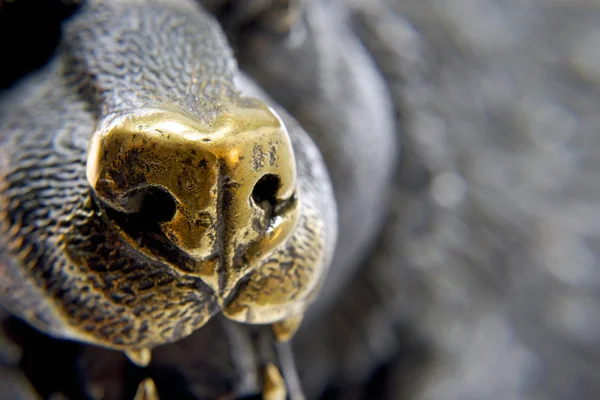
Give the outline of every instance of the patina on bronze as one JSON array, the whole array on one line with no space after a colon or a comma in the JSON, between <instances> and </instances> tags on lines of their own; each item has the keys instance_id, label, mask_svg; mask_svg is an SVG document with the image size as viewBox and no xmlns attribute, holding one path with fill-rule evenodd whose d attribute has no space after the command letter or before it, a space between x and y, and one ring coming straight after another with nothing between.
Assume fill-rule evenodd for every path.
<instances>
[{"instance_id":1,"label":"patina on bronze","mask_svg":"<svg viewBox=\"0 0 600 400\"><path fill-rule=\"evenodd\" d=\"M16 90L0 119L0 303L12 314L52 337L77 341L125 353L135 365L152 368L152 350L188 337L219 314L237 323L266 326L270 343L289 340L300 324L306 308L315 299L332 258L337 235L336 210L331 183L318 149L303 128L237 69L233 54L216 20L191 1L132 1L89 1L64 28L64 39L58 55L40 72L33 91ZM275 398L286 392L279 375L276 355L253 363L263 369L269 364L268 378L247 387L247 393L269 384ZM140 384L139 395L152 399L154 385L151 379ZM254 327L244 327L250 337Z\"/></svg>"},{"instance_id":2,"label":"patina on bronze","mask_svg":"<svg viewBox=\"0 0 600 400\"><path fill-rule=\"evenodd\" d=\"M136 110L113 118L93 135L87 162L87 179L101 200L114 209L127 213L139 211L149 190L158 189L172 197L175 207L173 215L167 216L160 226L165 236L193 261L192 269L216 294L220 306L227 311L227 300L239 281L257 266L258 262L289 237L298 220L298 200L295 195L296 183L295 159L286 129L276 114L260 102L257 106L244 108L229 107L209 126L180 113L158 110ZM286 310L268 311L256 317L258 323L278 321L289 314ZM261 226L266 219L268 226L264 233ZM257 303L269 301L261 298Z\"/></svg>"},{"instance_id":3,"label":"patina on bronze","mask_svg":"<svg viewBox=\"0 0 600 400\"><path fill-rule=\"evenodd\" d=\"M202 123L181 113L163 110L137 110L110 118L108 123L102 124L92 137L87 162L87 179L100 200L113 209L126 214L140 212L152 190L159 190L172 197L175 209L159 224L163 234L183 253L190 258L192 273L200 277L215 293L224 314L231 319L245 321L244 310L228 305L238 283L291 234L298 221L298 199L296 195L296 172L294 155L286 128L275 112L259 101L250 101L248 107L228 106L211 125ZM261 306L274 302L266 292L257 292L255 300L246 306L252 311L256 303L255 323L272 323L288 318L298 323L278 324L274 331L280 340L288 340L300 324L302 307L279 298L274 300L281 306L261 311ZM122 234L133 247L138 244L123 229ZM148 248L145 254L153 259L159 257ZM148 363L135 357L129 357L142 366ZM265 232L260 229L266 219L268 225ZM180 321L172 320L173 326Z\"/></svg>"}]
</instances>

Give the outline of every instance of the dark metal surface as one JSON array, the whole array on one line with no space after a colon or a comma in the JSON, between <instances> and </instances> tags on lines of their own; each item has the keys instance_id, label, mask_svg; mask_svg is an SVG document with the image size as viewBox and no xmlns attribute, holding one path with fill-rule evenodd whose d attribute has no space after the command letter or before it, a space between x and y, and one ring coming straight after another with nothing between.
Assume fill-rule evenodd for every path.
<instances>
[{"instance_id":1,"label":"dark metal surface","mask_svg":"<svg viewBox=\"0 0 600 400\"><path fill-rule=\"evenodd\" d=\"M228 26L242 68L313 135L332 175L346 250L338 250L330 280L293 342L299 373L308 398L343 399L588 399L599 393L598 245L600 124L600 7L595 0L475 0L359 1L312 3L304 27L287 36L254 23ZM45 397L58 389L76 400L76 390L99 393L103 386L106 398L131 399L147 374L154 378L162 398L213 398L231 391L232 383L240 380L240 348L253 349L252 343L233 348L254 334L227 332L217 319L180 342L157 349L148 371L135 367L120 353L51 339L9 320L6 326L13 338L0 343L1 385L28 398L23 372ZM392 98L403 143L398 170L382 169L395 176L391 185L368 180L370 166L397 156L370 145L369 136L386 129L387 124L360 126L362 115L372 116L387 106L380 98ZM336 67L349 58L357 66L355 34L381 73L380 77ZM217 371L209 383L200 379L206 369ZM352 154L371 154L368 163L360 163ZM342 146L326 134L347 135ZM345 190L364 188L349 200ZM396 149L392 142L384 142L386 150ZM19 398L5 390L0 397ZM378 169L381 182L390 178ZM97 386L77 387L93 381ZM363 216L370 223L356 223ZM368 217L373 210L385 212Z\"/></svg>"}]
</instances>

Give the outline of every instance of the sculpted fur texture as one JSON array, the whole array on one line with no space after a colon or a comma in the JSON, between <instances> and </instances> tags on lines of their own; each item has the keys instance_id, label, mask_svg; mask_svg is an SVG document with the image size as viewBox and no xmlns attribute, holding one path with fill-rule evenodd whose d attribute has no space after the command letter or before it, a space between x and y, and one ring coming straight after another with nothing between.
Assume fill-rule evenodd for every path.
<instances>
[{"instance_id":1,"label":"sculpted fur texture","mask_svg":"<svg viewBox=\"0 0 600 400\"><path fill-rule=\"evenodd\" d=\"M3 108L2 227L2 303L13 312L51 334L122 349L154 347L187 336L218 312L241 322L270 323L303 313L329 263L336 235L335 208L327 175L314 147L306 141L297 160L291 147L307 135L297 124L289 132L278 115L258 99L244 96L233 82L240 73L218 25L194 4L153 2L96 4L91 2L66 27L58 58L14 92ZM312 152L315 162L296 173L296 163L306 163L303 154ZM303 194L307 191L319 191L319 202Z\"/></svg>"},{"instance_id":2,"label":"sculpted fur texture","mask_svg":"<svg viewBox=\"0 0 600 400\"><path fill-rule=\"evenodd\" d=\"M593 0L539 2L499 0L440 1L354 0L89 0L64 22L58 45L47 63L3 92L0 103L0 398L113 400L206 399L258 396L268 399L542 399L589 398L598 393L598 251L598 126L600 105L598 6Z\"/></svg>"}]
</instances>

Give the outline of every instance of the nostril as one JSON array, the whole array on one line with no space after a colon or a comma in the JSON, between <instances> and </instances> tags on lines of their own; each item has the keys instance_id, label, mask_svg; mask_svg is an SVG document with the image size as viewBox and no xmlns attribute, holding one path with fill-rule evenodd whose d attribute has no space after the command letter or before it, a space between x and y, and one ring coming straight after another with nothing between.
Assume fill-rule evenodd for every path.
<instances>
[{"instance_id":1,"label":"nostril","mask_svg":"<svg viewBox=\"0 0 600 400\"><path fill-rule=\"evenodd\" d=\"M128 203L129 209L134 210L136 215L140 220L152 223L158 223L171 221L175 215L176 211L176 204L172 195L162 188L155 187L146 189L128 197Z\"/></svg>"},{"instance_id":2,"label":"nostril","mask_svg":"<svg viewBox=\"0 0 600 400\"><path fill-rule=\"evenodd\" d=\"M252 194L252 198L256 204L262 208L271 207L275 206L277 200L276 195L281 185L280 179L277 175L271 174L266 174L258 180L253 190Z\"/></svg>"},{"instance_id":3,"label":"nostril","mask_svg":"<svg viewBox=\"0 0 600 400\"><path fill-rule=\"evenodd\" d=\"M177 211L177 201L173 195L163 187L153 186L148 186L141 188L133 189L120 199L120 209L113 208L99 197L99 204L113 224L135 243L136 247L178 265L182 265L181 253L173 242L163 231L162 224L173 220Z\"/></svg>"}]
</instances>

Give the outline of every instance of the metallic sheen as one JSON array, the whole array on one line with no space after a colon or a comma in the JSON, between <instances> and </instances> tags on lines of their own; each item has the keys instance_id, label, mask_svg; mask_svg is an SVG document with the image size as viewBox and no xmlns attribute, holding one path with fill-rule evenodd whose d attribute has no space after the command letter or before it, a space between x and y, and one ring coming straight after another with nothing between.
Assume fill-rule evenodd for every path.
<instances>
[{"instance_id":1,"label":"metallic sheen","mask_svg":"<svg viewBox=\"0 0 600 400\"><path fill-rule=\"evenodd\" d=\"M176 212L167 220L160 222L160 227L166 238L194 262L194 270L217 294L220 305L224 303L241 278L253 269L258 261L287 239L298 221L298 203L295 197L296 181L295 159L287 131L275 113L262 103L255 101L245 108L230 105L210 126L177 112L161 110L138 110L114 117L100 127L92 137L87 164L87 178L98 197L110 207L125 214L139 212L142 206L144 193L150 189L161 189L173 197Z\"/></svg>"}]
</instances>

